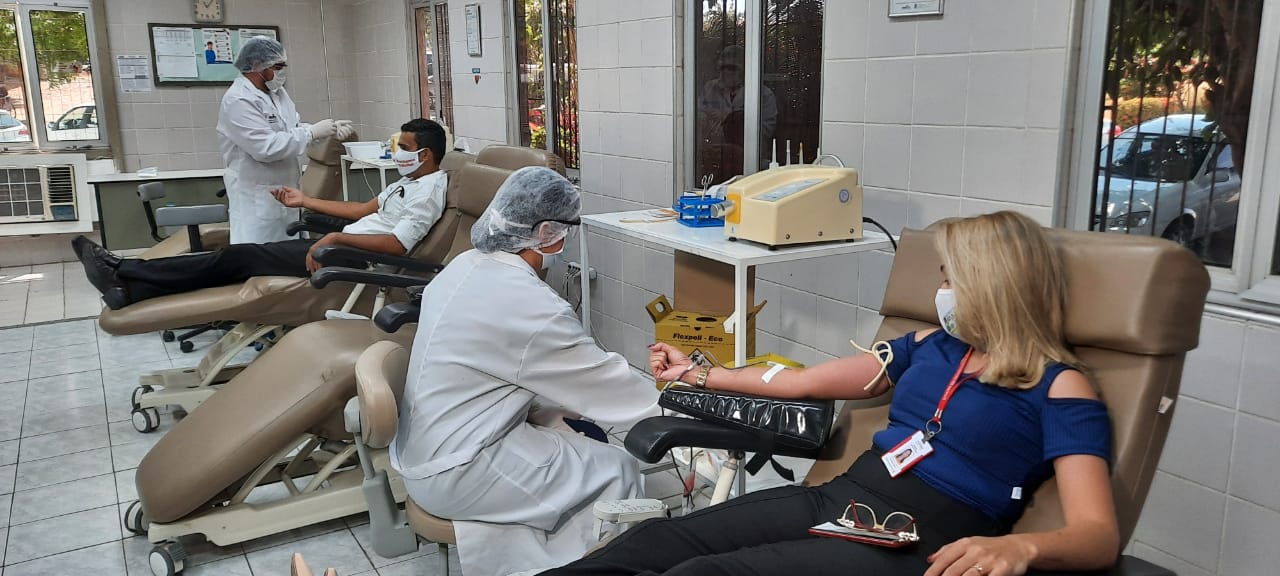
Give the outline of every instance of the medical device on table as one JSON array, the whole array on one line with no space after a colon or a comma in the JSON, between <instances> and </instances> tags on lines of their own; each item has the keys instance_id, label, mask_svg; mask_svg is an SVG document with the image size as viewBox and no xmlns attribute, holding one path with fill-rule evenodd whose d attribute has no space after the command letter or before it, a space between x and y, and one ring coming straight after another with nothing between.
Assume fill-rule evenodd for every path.
<instances>
[{"instance_id":1,"label":"medical device on table","mask_svg":"<svg viewBox=\"0 0 1280 576\"><path fill-rule=\"evenodd\" d=\"M729 185L725 201L718 206L725 219L725 236L731 240L744 239L763 244L770 247L817 242L858 240L863 237L862 189L857 171L849 168L799 164L766 170L743 178Z\"/></svg>"}]
</instances>

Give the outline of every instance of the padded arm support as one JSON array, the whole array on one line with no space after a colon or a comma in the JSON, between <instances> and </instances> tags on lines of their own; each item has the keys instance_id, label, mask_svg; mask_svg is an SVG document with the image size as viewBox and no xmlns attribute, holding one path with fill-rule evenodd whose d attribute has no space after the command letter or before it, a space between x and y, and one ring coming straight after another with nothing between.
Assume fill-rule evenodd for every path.
<instances>
[{"instance_id":1,"label":"padded arm support","mask_svg":"<svg viewBox=\"0 0 1280 576\"><path fill-rule=\"evenodd\" d=\"M413 302L402 302L388 305L382 308L374 317L374 322L377 327L387 333L395 333L406 324L417 322L421 313L420 300Z\"/></svg>"},{"instance_id":2,"label":"padded arm support","mask_svg":"<svg viewBox=\"0 0 1280 576\"><path fill-rule=\"evenodd\" d=\"M422 285L430 280L419 277L351 268L329 266L321 269L310 277L311 284L316 288L322 289L332 282L346 282L359 283L394 288L406 288Z\"/></svg>"},{"instance_id":3,"label":"padded arm support","mask_svg":"<svg viewBox=\"0 0 1280 576\"><path fill-rule=\"evenodd\" d=\"M1108 570L1102 571L1076 572L1049 572L1033 570L1028 571L1026 576L1175 576L1174 572L1150 563L1132 556L1121 556L1115 567Z\"/></svg>"},{"instance_id":4,"label":"padded arm support","mask_svg":"<svg viewBox=\"0 0 1280 576\"><path fill-rule=\"evenodd\" d=\"M316 260L327 265L333 264L350 266L354 262L364 262L368 264L376 264L393 266L410 271L424 273L437 273L443 270L443 265L413 259L408 257L392 255L370 251L347 246L322 246L313 254ZM417 284L426 284L424 280Z\"/></svg>"},{"instance_id":5,"label":"padded arm support","mask_svg":"<svg viewBox=\"0 0 1280 576\"><path fill-rule=\"evenodd\" d=\"M341 231L344 227L354 222L354 221L319 213L309 212L304 214L299 221L291 222L286 229L288 235L296 235L302 232L308 232L322 234Z\"/></svg>"},{"instance_id":6,"label":"padded arm support","mask_svg":"<svg viewBox=\"0 0 1280 576\"><path fill-rule=\"evenodd\" d=\"M215 205L185 206L163 207L155 209L155 219L157 226L187 226L217 223L228 221L228 209L226 205L217 204Z\"/></svg>"}]
</instances>

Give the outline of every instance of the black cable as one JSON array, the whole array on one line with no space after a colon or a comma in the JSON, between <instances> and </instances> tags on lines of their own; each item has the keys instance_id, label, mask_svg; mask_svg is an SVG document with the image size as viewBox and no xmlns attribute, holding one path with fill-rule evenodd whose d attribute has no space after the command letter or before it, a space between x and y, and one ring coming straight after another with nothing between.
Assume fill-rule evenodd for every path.
<instances>
[{"instance_id":1,"label":"black cable","mask_svg":"<svg viewBox=\"0 0 1280 576\"><path fill-rule=\"evenodd\" d=\"M880 229L888 238L896 254L897 244L893 237L884 226L877 222L873 219L868 217L863 217L863 222L868 223Z\"/></svg>"}]
</instances>

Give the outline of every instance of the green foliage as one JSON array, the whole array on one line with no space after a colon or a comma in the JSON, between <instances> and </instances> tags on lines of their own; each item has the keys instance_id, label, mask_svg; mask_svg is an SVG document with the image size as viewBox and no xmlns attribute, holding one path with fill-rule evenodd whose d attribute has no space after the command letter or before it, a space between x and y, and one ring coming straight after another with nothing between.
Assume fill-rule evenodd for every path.
<instances>
[{"instance_id":1,"label":"green foliage","mask_svg":"<svg viewBox=\"0 0 1280 576\"><path fill-rule=\"evenodd\" d=\"M90 60L85 14L79 12L47 11L33 11L30 14L32 36L35 44L37 66L41 80L48 81L52 88L72 80Z\"/></svg>"}]
</instances>

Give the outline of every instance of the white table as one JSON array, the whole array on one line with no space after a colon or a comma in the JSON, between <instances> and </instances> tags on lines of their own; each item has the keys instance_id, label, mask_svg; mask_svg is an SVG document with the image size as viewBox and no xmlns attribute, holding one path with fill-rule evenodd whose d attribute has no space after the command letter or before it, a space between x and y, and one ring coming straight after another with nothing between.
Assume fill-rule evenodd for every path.
<instances>
[{"instance_id":1,"label":"white table","mask_svg":"<svg viewBox=\"0 0 1280 576\"><path fill-rule=\"evenodd\" d=\"M387 187L386 170L395 169L396 165L392 159L359 159L343 154L340 158L340 168L342 183L343 200L349 200L349 193L348 178L351 168L368 169L376 169L379 175L380 187L372 193L376 196Z\"/></svg>"},{"instance_id":2,"label":"white table","mask_svg":"<svg viewBox=\"0 0 1280 576\"><path fill-rule=\"evenodd\" d=\"M879 232L865 230L863 239L855 242L838 242L782 247L772 250L762 245L743 240L731 241L725 238L723 227L694 228L682 225L674 220L648 223L625 223L621 220L651 220L650 209L589 215L582 216L582 229L579 234L581 263L584 271L590 270L588 259L588 227L595 227L628 237L668 247L732 265L735 271L735 291L734 312L739 324L734 331L736 365L745 365L747 333L743 319L749 307L747 288L748 270L751 266L877 250L891 247L889 237ZM591 330L590 280L581 282L581 298L582 322L589 335Z\"/></svg>"},{"instance_id":3,"label":"white table","mask_svg":"<svg viewBox=\"0 0 1280 576\"><path fill-rule=\"evenodd\" d=\"M224 169L218 169L167 171L160 171L154 176L140 176L135 172L112 173L91 175L87 176L87 182L94 185L105 183L161 181L193 179L223 178Z\"/></svg>"}]
</instances>

